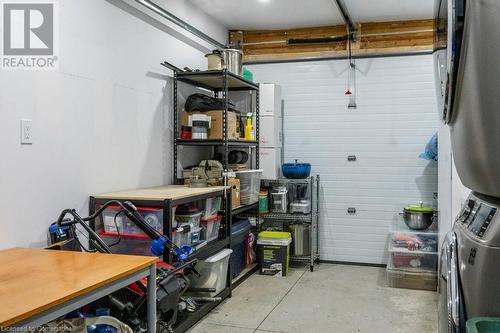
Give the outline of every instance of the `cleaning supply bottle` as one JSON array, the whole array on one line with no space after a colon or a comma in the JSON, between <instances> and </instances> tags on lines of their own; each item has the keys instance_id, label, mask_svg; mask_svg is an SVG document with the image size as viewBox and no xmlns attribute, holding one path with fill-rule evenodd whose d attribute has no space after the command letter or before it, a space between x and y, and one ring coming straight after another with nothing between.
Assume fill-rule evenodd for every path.
<instances>
[{"instance_id":1,"label":"cleaning supply bottle","mask_svg":"<svg viewBox=\"0 0 500 333\"><path fill-rule=\"evenodd\" d=\"M255 140L253 133L252 114L253 113L248 113L246 117L245 132L245 137L244 135L245 140Z\"/></svg>"}]
</instances>

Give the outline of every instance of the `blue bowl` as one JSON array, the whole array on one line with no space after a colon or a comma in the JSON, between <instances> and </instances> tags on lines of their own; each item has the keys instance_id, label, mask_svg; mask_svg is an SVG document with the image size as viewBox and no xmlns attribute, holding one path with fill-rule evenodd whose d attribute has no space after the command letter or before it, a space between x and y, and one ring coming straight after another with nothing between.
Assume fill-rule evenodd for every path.
<instances>
[{"instance_id":1,"label":"blue bowl","mask_svg":"<svg viewBox=\"0 0 500 333\"><path fill-rule=\"evenodd\" d=\"M289 179L304 179L309 177L311 172L311 165L308 163L286 163L282 165L282 172L284 176L285 177Z\"/></svg>"}]
</instances>

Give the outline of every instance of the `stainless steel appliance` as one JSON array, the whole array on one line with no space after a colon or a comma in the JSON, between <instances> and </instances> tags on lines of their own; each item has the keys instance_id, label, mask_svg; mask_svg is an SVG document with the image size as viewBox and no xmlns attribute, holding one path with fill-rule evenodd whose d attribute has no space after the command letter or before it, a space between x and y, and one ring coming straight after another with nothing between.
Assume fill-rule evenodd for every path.
<instances>
[{"instance_id":1,"label":"stainless steel appliance","mask_svg":"<svg viewBox=\"0 0 500 333\"><path fill-rule=\"evenodd\" d=\"M291 193L291 201L289 209L290 213L296 213L309 214L311 211L311 198L310 183L291 183L292 190Z\"/></svg>"},{"instance_id":2,"label":"stainless steel appliance","mask_svg":"<svg viewBox=\"0 0 500 333\"><path fill-rule=\"evenodd\" d=\"M288 205L288 193L287 186L285 185L283 186L279 186L273 187L270 196L271 194L271 212L276 213L287 213Z\"/></svg>"},{"instance_id":3,"label":"stainless steel appliance","mask_svg":"<svg viewBox=\"0 0 500 333\"><path fill-rule=\"evenodd\" d=\"M311 252L310 239L310 225L301 223L302 224L291 224L287 226L292 236L291 251L291 256L309 256Z\"/></svg>"},{"instance_id":4,"label":"stainless steel appliance","mask_svg":"<svg viewBox=\"0 0 500 333\"><path fill-rule=\"evenodd\" d=\"M453 229L447 236L443 244L439 272L439 332L449 332L454 333L463 332L465 328L465 321L469 318L484 316L500 317L500 284L497 279L500 274L500 214L500 199L495 199L478 194L471 194L466 204L457 218Z\"/></svg>"},{"instance_id":5,"label":"stainless steel appliance","mask_svg":"<svg viewBox=\"0 0 500 333\"><path fill-rule=\"evenodd\" d=\"M500 259L500 219L498 211L500 207L500 129L500 93L500 67L497 62L500 57L500 2L493 0L437 0L437 49L435 55L437 68L438 96L442 98L440 102L442 118L450 127L453 155L458 174L463 184L473 191L443 243L439 273L439 332L464 332L466 319L479 316L500 316L500 269L498 263ZM441 42L447 38L446 48Z\"/></svg>"}]
</instances>

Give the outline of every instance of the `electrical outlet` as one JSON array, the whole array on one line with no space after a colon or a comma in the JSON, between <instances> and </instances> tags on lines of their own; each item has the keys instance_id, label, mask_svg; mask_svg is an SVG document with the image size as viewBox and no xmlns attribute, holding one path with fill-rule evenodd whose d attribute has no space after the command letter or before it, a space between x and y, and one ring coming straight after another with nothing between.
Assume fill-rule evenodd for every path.
<instances>
[{"instance_id":1,"label":"electrical outlet","mask_svg":"<svg viewBox=\"0 0 500 333\"><path fill-rule=\"evenodd\" d=\"M21 119L21 144L31 144L33 143L32 132L32 120L30 119Z\"/></svg>"}]
</instances>

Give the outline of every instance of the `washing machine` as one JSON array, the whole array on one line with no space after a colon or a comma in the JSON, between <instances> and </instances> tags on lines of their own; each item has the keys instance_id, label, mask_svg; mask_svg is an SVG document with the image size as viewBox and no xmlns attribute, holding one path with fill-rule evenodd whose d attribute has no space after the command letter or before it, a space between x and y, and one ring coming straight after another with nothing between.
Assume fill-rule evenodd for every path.
<instances>
[{"instance_id":1,"label":"washing machine","mask_svg":"<svg viewBox=\"0 0 500 333\"><path fill-rule=\"evenodd\" d=\"M439 333L458 333L465 332L465 323L468 318L488 316L500 317L500 199L487 196L472 192L456 220L453 229L447 235L442 245L439 269Z\"/></svg>"}]
</instances>

